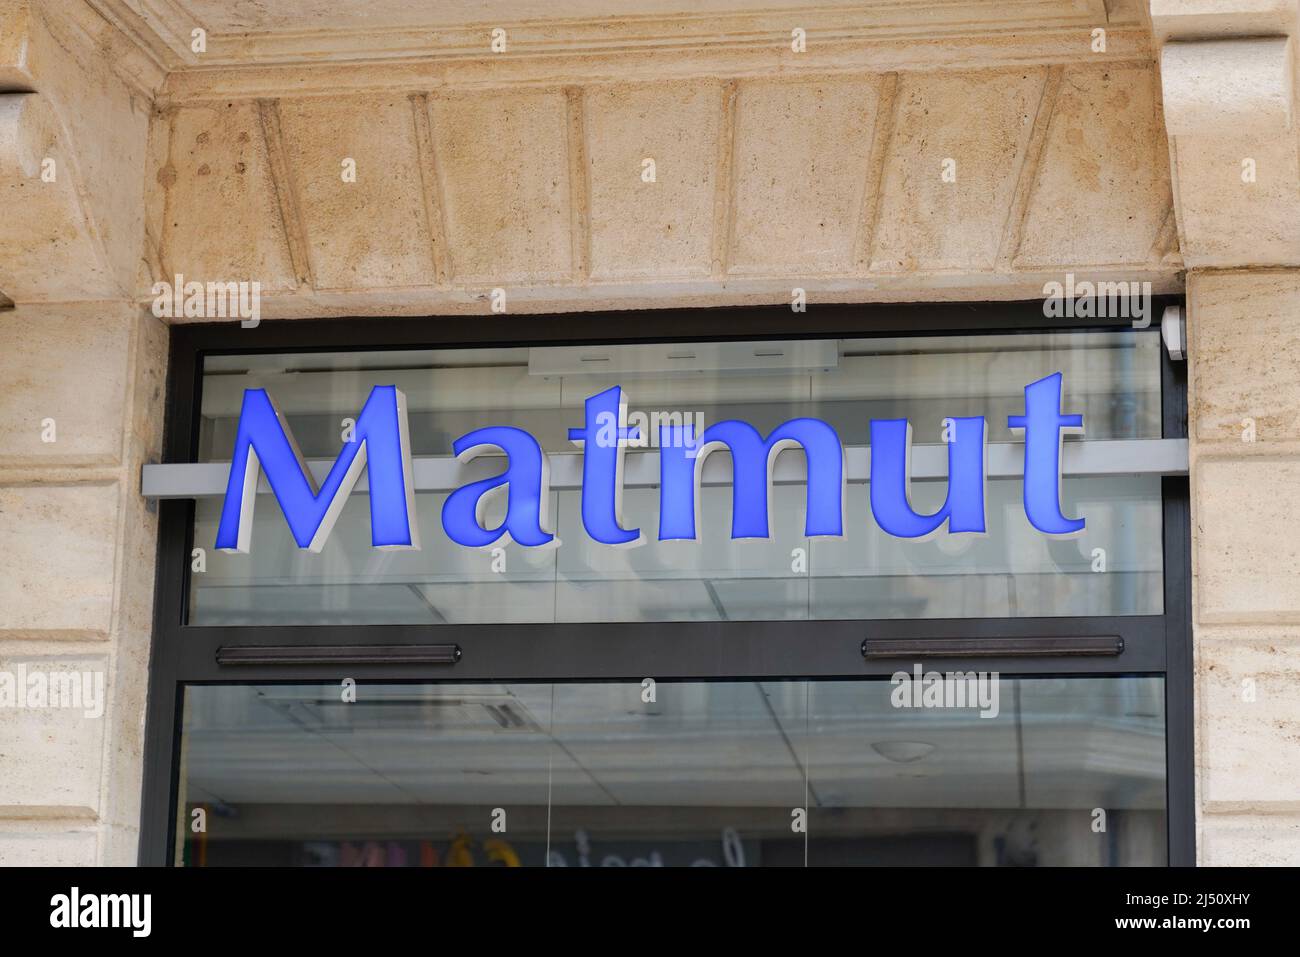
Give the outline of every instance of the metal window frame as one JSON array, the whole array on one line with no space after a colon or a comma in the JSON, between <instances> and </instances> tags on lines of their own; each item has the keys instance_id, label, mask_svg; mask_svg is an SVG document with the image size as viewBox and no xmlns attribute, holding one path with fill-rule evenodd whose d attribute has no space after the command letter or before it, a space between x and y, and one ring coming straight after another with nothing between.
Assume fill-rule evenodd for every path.
<instances>
[{"instance_id":1,"label":"metal window frame","mask_svg":"<svg viewBox=\"0 0 1300 957\"><path fill-rule=\"evenodd\" d=\"M362 681L581 681L611 679L786 679L864 678L895 672L901 659L863 653L872 640L907 643L980 638L973 646L996 656L991 662L1002 675L1163 675L1166 689L1166 809L1169 865L1186 867L1195 863L1189 507L1187 476L1163 477L1164 614L1145 616L759 622L633 622L616 624L425 625L194 627L186 623L194 501L160 500L155 620L151 653L139 862L144 865L171 865L176 833L181 697L185 685L332 681L346 661L346 676ZM171 328L163 463L194 463L199 422L202 359L218 354L1127 330L1128 320L1051 320L1044 317L1041 301L999 303L812 305L803 315L785 306L581 313L564 315L265 321L250 330L236 323L177 325ZM1162 438L1187 439L1186 364L1174 362L1161 350ZM979 656L942 657L943 643L917 646L925 653L911 658L941 669L988 670L991 658ZM1151 325L1158 326L1164 305L1180 304L1178 297L1155 297ZM1099 652L1097 639L1118 640L1121 649Z\"/></svg>"}]
</instances>

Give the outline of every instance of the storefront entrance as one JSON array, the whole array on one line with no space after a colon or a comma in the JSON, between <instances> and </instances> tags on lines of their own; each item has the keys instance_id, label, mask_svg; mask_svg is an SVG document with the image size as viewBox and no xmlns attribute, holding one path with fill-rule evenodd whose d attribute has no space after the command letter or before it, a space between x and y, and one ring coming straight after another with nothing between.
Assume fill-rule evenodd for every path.
<instances>
[{"instance_id":1,"label":"storefront entrance","mask_svg":"<svg viewBox=\"0 0 1300 957\"><path fill-rule=\"evenodd\" d=\"M495 320L467 335L452 319L265 324L255 331L204 326L174 328L166 465L146 473L146 492L164 500L146 809L145 860L199 866L800 866L857 864L1084 865L1189 863L1192 857L1185 388L1155 325L1044 320L1041 305L788 309ZM402 396L414 548L379 548L375 507L363 482L306 535L286 521L288 493L264 450L258 463L272 484L233 497L230 462L248 433L246 395L271 397L287 433L324 489L341 449L367 442L370 463L383 453L360 419L375 387L395 386ZM1025 418L1028 386L1059 376L1061 414L1082 416L1083 436L1065 435L1053 504L1075 534L1044 534L1027 478L1025 443L1011 423ZM618 387L626 409L613 425L615 495L601 497L597 453L574 445L592 399ZM543 471L539 497L501 450L472 462L453 457L453 446L504 425L535 440ZM953 532L962 422L981 422L984 472L963 477L980 490L981 531ZM665 518L668 455L696 470L687 534ZM886 427L903 420L911 427L901 498L890 506L883 469ZM455 525L458 495L496 475L512 476ZM242 551L218 551L223 522L245 523ZM670 449L673 438L732 435L696 467L708 442ZM890 514L951 521L901 535ZM802 442L784 450L760 441L800 422ZM809 449L817 428L836 436L843 459ZM761 457L739 452L743 422L760 442ZM843 489L839 509L814 484Z\"/></svg>"}]
</instances>

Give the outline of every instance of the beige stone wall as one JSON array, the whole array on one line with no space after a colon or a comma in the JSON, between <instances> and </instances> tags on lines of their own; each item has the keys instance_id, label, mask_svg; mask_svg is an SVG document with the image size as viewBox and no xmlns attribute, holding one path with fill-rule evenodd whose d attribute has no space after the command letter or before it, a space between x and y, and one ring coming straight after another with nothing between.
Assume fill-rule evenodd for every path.
<instances>
[{"instance_id":1,"label":"beige stone wall","mask_svg":"<svg viewBox=\"0 0 1300 957\"><path fill-rule=\"evenodd\" d=\"M141 464L159 457L167 329L135 301L134 286L144 245L145 157L153 92L162 75L127 36L82 4L45 4L0 0L0 292L19 305L0 314L0 702L0 849L0 864L128 864L136 862L156 540L154 510L139 496ZM92 693L102 680L102 700L93 708L56 707L12 683L24 677L43 683L84 677Z\"/></svg>"},{"instance_id":2,"label":"beige stone wall","mask_svg":"<svg viewBox=\"0 0 1300 957\"><path fill-rule=\"evenodd\" d=\"M149 274L141 279L258 280L266 317L407 314L490 315L492 289L505 290L509 312L535 313L662 306L788 303L796 286L814 303L1033 298L1070 270L1081 278L1150 280L1156 293L1178 291L1180 268L1154 62L1121 48L1095 60L938 68L921 60L915 70L884 73L843 67L827 75L796 69L770 76L697 76L621 83L575 62L571 82L481 84L452 70L437 87L377 67L351 81L378 88L329 98L282 81L249 98L236 76L217 74L203 90L167 85L152 131L158 188L151 208ZM355 183L340 176L346 160L355 162ZM653 183L641 178L646 160L655 163ZM943 178L945 160L954 164L952 182Z\"/></svg>"},{"instance_id":3,"label":"beige stone wall","mask_svg":"<svg viewBox=\"0 0 1300 957\"><path fill-rule=\"evenodd\" d=\"M155 512L139 495L140 465L159 456L166 351L166 327L132 303L106 302L21 307L0 315L0 575L0 673L73 672L104 676L105 700L102 716L86 715L87 708L2 707L0 717L0 864L132 864L136 860L156 541Z\"/></svg>"},{"instance_id":4,"label":"beige stone wall","mask_svg":"<svg viewBox=\"0 0 1300 957\"><path fill-rule=\"evenodd\" d=\"M71 65L54 57L20 69L40 94L14 100L15 157L0 150L0 186L23 191L25 218L13 226L14 259L0 261L0 288L17 302L89 298L66 277L87 274L47 260L51 244L100 263L96 287L127 288L143 303L157 280L258 281L264 318L348 315L490 315L492 289L505 290L509 311L527 313L789 302L797 286L812 303L1033 298L1069 270L1081 278L1150 281L1156 294L1182 289L1154 45L1139 0L1116 0L1106 8L1035 0L1004 10L984 0L865 4L861 11L794 0L785 11L720 0L713 16L512 22L508 49L492 55L483 24L446 29L432 47L405 3L376 7L373 24L331 31L317 21L348 21L346 2L329 9L294 0L232 18L221 3L187 0L212 32L210 50L195 55L183 41L189 24L134 21L121 0L88 0L97 12L144 42L150 64L119 56L84 71L80 81L119 92L97 99L94 114L64 96ZM31 183L33 164L54 147L88 156L62 194ZM32 50L61 50L47 35L74 32L63 16L31 16ZM80 32L109 49L104 20ZM126 185L101 209L106 175ZM807 49L791 49L791 26L807 30ZM422 44L420 57L392 57L409 44ZM277 34L296 12L303 30ZM1093 46L1099 16L1107 29L1104 45ZM654 181L642 179L646 160L655 162ZM355 180L341 176L344 161L355 163Z\"/></svg>"},{"instance_id":5,"label":"beige stone wall","mask_svg":"<svg viewBox=\"0 0 1300 957\"><path fill-rule=\"evenodd\" d=\"M1300 270L1245 270L1237 272L1196 272L1187 289L1192 315L1189 431L1191 435L1198 786L1198 854L1202 864L1294 864L1300 861L1300 594L1300 543L1291 526L1300 514L1300 310Z\"/></svg>"},{"instance_id":6,"label":"beige stone wall","mask_svg":"<svg viewBox=\"0 0 1300 957\"><path fill-rule=\"evenodd\" d=\"M1191 459L1198 861L1210 865L1300 863L1300 543L1290 527L1300 513L1300 183L1300 132L1295 121L1297 4L1292 0L1260 5L1246 0L1153 0L1151 7L1160 60L1181 249L1188 267L1187 302L1190 329L1189 424Z\"/></svg>"}]
</instances>

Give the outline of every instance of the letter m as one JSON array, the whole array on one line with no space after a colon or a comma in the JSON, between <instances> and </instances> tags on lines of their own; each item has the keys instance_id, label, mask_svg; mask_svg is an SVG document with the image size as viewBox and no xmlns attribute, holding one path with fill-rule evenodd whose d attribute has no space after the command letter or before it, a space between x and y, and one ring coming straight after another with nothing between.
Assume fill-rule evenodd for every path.
<instances>
[{"instance_id":1,"label":"letter m","mask_svg":"<svg viewBox=\"0 0 1300 957\"><path fill-rule=\"evenodd\" d=\"M414 518L414 493L405 397L395 386L374 386L356 422L350 442L345 443L319 490L280 412L264 389L245 389L215 548L222 551L244 553L249 552L254 506L260 471L264 473L299 548L319 553L363 469L368 475L372 544L378 548L419 549L418 528Z\"/></svg>"},{"instance_id":2,"label":"letter m","mask_svg":"<svg viewBox=\"0 0 1300 957\"><path fill-rule=\"evenodd\" d=\"M697 440L693 426L660 426L660 540L695 540L700 517L700 487L705 459L714 451L725 448L731 453L733 477L732 539L770 537L769 519L775 462L782 450L802 446L807 462L805 536L841 536L843 532L844 484L844 454L837 432L827 423L810 417L783 422L765 438L751 424L736 420L721 421L707 428Z\"/></svg>"}]
</instances>

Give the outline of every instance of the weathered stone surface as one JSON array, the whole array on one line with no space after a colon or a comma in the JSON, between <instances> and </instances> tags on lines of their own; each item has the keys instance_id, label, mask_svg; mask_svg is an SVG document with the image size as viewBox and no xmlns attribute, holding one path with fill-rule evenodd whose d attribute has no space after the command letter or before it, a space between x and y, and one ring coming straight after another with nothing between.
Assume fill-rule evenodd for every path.
<instances>
[{"instance_id":1,"label":"weathered stone surface","mask_svg":"<svg viewBox=\"0 0 1300 957\"><path fill-rule=\"evenodd\" d=\"M961 269L979 271L994 269L1046 77L1045 69L900 77L897 114L885 168L872 269L897 272ZM944 162L952 161L950 181L944 180Z\"/></svg>"},{"instance_id":2,"label":"weathered stone surface","mask_svg":"<svg viewBox=\"0 0 1300 957\"><path fill-rule=\"evenodd\" d=\"M12 324L12 348L0 352L14 363L4 380L18 385L0 394L8 408L0 420L9 423L28 402L59 402L59 442L75 441L75 412L95 417L111 455L108 466L53 456L44 463L24 458L0 462L0 539L7 545L0 571L0 673L22 661L30 668L97 670L105 675L103 711L93 718L76 711L0 708L0 762L5 768L0 795L0 861L133 864L137 857L156 547L156 513L138 494L141 464L158 457L161 438L167 338L165 325L139 307L118 303L24 305L0 321ZM108 639L105 654L81 654L83 646L56 639ZM75 823L87 830L65 833L61 828ZM35 820L38 830L13 834Z\"/></svg>"},{"instance_id":3,"label":"weathered stone surface","mask_svg":"<svg viewBox=\"0 0 1300 957\"><path fill-rule=\"evenodd\" d=\"M140 317L133 343L133 384L127 421L131 423L124 469L123 520L118 544L120 579L116 593L113 669L108 686L108 704L104 722L110 742L105 750L104 795L98 814L105 826L101 832L99 852L103 863L129 865L136 860L143 779L144 733L154 612L154 584L157 556L157 510L137 493L141 464L159 456L163 423L161 398L167 359L165 327L151 316Z\"/></svg>"},{"instance_id":4,"label":"weathered stone surface","mask_svg":"<svg viewBox=\"0 0 1300 957\"><path fill-rule=\"evenodd\" d=\"M0 194L4 199L7 214L0 219L0 286L13 300L40 299L97 298L118 292L99 236L77 191L74 150L50 101L34 93L0 93Z\"/></svg>"},{"instance_id":5,"label":"weathered stone surface","mask_svg":"<svg viewBox=\"0 0 1300 957\"><path fill-rule=\"evenodd\" d=\"M104 735L107 658L98 656L87 658L62 656L10 656L0 647L0 767L0 808L30 806L68 809L72 813L92 813L99 808Z\"/></svg>"},{"instance_id":6,"label":"weathered stone surface","mask_svg":"<svg viewBox=\"0 0 1300 957\"><path fill-rule=\"evenodd\" d=\"M723 99L719 83L709 81L645 85L589 90L584 98L591 201L591 276L593 280L707 276L711 268L711 244L716 166L716 145ZM643 182L643 160L655 162L655 182Z\"/></svg>"},{"instance_id":7,"label":"weathered stone surface","mask_svg":"<svg viewBox=\"0 0 1300 957\"><path fill-rule=\"evenodd\" d=\"M1170 116L1173 177L1180 204L1179 225L1185 263L1195 267L1300 265L1300 157L1296 148L1300 130L1294 122L1295 76L1292 41L1273 38L1257 39L1239 35L1224 39L1205 37L1203 22L1189 12L1185 23L1173 14L1161 16L1164 33L1177 35L1178 42L1165 44L1161 56L1161 75L1166 113ZM1237 32L1244 26L1221 17L1215 24L1218 30ZM1292 5L1289 28L1294 29L1296 8Z\"/></svg>"},{"instance_id":8,"label":"weathered stone surface","mask_svg":"<svg viewBox=\"0 0 1300 957\"><path fill-rule=\"evenodd\" d=\"M1196 634L1199 792L1198 861L1211 865L1300 864L1300 819L1297 815L1296 763L1300 758L1300 729L1293 695L1300 659L1295 623L1300 617L1296 548L1284 528L1297 509L1300 344L1292 331L1300 289L1300 271L1271 268L1300 264L1300 178L1294 112L1296 82L1290 45L1275 38L1296 28L1295 0L1265 3L1248 0L1152 0L1153 29L1163 45L1160 62L1182 252L1193 272L1189 279L1189 395Z\"/></svg>"},{"instance_id":9,"label":"weathered stone surface","mask_svg":"<svg viewBox=\"0 0 1300 957\"><path fill-rule=\"evenodd\" d=\"M1183 136L1172 140L1180 202L1184 260L1191 267L1295 266L1300 263L1300 167L1294 133L1262 137L1257 135Z\"/></svg>"},{"instance_id":10,"label":"weathered stone surface","mask_svg":"<svg viewBox=\"0 0 1300 957\"><path fill-rule=\"evenodd\" d=\"M413 104L405 95L398 96L289 99L280 102L281 125L309 255L314 288L324 290L433 285L435 276L418 155L413 133ZM344 181L344 162L348 158L355 163L355 182ZM423 110L422 100L414 108Z\"/></svg>"},{"instance_id":11,"label":"weathered stone surface","mask_svg":"<svg viewBox=\"0 0 1300 957\"><path fill-rule=\"evenodd\" d=\"M6 544L0 555L0 637L107 637L111 630L118 533L118 488L114 483L65 486L0 486L0 540Z\"/></svg>"},{"instance_id":12,"label":"weathered stone surface","mask_svg":"<svg viewBox=\"0 0 1300 957\"><path fill-rule=\"evenodd\" d=\"M1300 863L1300 814L1275 814L1264 816L1214 815L1203 817L1198 826L1198 861L1200 865L1213 867L1244 866L1295 866Z\"/></svg>"},{"instance_id":13,"label":"weathered stone surface","mask_svg":"<svg viewBox=\"0 0 1300 957\"><path fill-rule=\"evenodd\" d=\"M118 303L85 303L38 307L21 305L11 312L0 314L0 425L0 467L57 467L117 464L121 457L129 366L131 329L137 309Z\"/></svg>"},{"instance_id":14,"label":"weathered stone surface","mask_svg":"<svg viewBox=\"0 0 1300 957\"><path fill-rule=\"evenodd\" d=\"M142 59L132 52L134 46L91 10L59 12L59 5L35 4L42 27L34 33L33 73L38 94L49 100L62 125L67 151L60 176L73 182L81 197L83 216L91 222L110 278L97 292L99 296L128 294L133 288L143 240L143 197L146 187L145 153L151 115L149 98L153 85L162 80L155 72L143 79L126 68Z\"/></svg>"},{"instance_id":15,"label":"weathered stone surface","mask_svg":"<svg viewBox=\"0 0 1300 957\"><path fill-rule=\"evenodd\" d=\"M7 89L24 89L31 84L31 52L32 14L30 3L25 0L3 0L0 4L0 22L4 29L0 31L0 83Z\"/></svg>"},{"instance_id":16,"label":"weathered stone surface","mask_svg":"<svg viewBox=\"0 0 1300 957\"><path fill-rule=\"evenodd\" d=\"M1195 566L1200 623L1300 621L1300 579L1294 571L1300 566L1300 540L1279 532L1288 516L1300 514L1300 460L1253 457L1237 459L1201 458L1194 464Z\"/></svg>"},{"instance_id":17,"label":"weathered stone surface","mask_svg":"<svg viewBox=\"0 0 1300 957\"><path fill-rule=\"evenodd\" d=\"M131 369L128 379L131 388L127 395L128 407L126 420L126 465L128 479L138 481L138 474L132 472L134 463L157 459L160 454L166 404L167 373L169 338L168 328L163 322L144 310L134 310ZM134 493L136 486L133 481L130 487Z\"/></svg>"},{"instance_id":18,"label":"weathered stone surface","mask_svg":"<svg viewBox=\"0 0 1300 957\"><path fill-rule=\"evenodd\" d=\"M85 867L97 864L95 831L89 829L80 830L23 826L14 822L0 821L0 867Z\"/></svg>"},{"instance_id":19,"label":"weathered stone surface","mask_svg":"<svg viewBox=\"0 0 1300 957\"><path fill-rule=\"evenodd\" d=\"M1171 136L1206 134L1216 131L1236 137L1248 132L1266 134L1290 128L1293 120L1294 70L1291 42L1286 36L1255 39L1210 40L1169 42L1161 50L1161 70L1169 96L1165 110L1167 130Z\"/></svg>"},{"instance_id":20,"label":"weathered stone surface","mask_svg":"<svg viewBox=\"0 0 1300 957\"><path fill-rule=\"evenodd\" d=\"M171 284L174 274L181 273L187 281L260 281L264 293L293 290L297 285L274 183L258 105L250 101L199 106L180 110L159 121L171 123L167 165L155 172L158 186L168 192L161 232L163 280Z\"/></svg>"},{"instance_id":21,"label":"weathered stone surface","mask_svg":"<svg viewBox=\"0 0 1300 957\"><path fill-rule=\"evenodd\" d=\"M1244 454L1252 449L1239 447L1252 436L1258 447L1300 440L1300 323L1300 271L1262 271L1258 272L1194 274L1188 281L1193 309L1189 326L1192 355L1190 391L1191 406L1190 425L1199 444L1226 443Z\"/></svg>"},{"instance_id":22,"label":"weathered stone surface","mask_svg":"<svg viewBox=\"0 0 1300 957\"><path fill-rule=\"evenodd\" d=\"M1274 36L1285 34L1295 23L1296 0L1149 0L1149 14L1155 39L1162 43L1172 38L1207 38L1217 36Z\"/></svg>"},{"instance_id":23,"label":"weathered stone surface","mask_svg":"<svg viewBox=\"0 0 1300 957\"><path fill-rule=\"evenodd\" d=\"M1300 295L1300 271L1260 270L1194 274L1189 285L1189 429L1192 439L1193 534L1196 618L1198 800L1202 809L1198 858L1204 864L1294 864L1300 861L1300 824L1282 815L1300 805L1296 764L1300 757L1300 717L1293 688L1300 677L1300 584L1297 547L1284 525L1300 506L1300 460L1295 453L1300 431L1300 348L1292 324Z\"/></svg>"},{"instance_id":24,"label":"weathered stone surface","mask_svg":"<svg viewBox=\"0 0 1300 957\"><path fill-rule=\"evenodd\" d=\"M0 5L0 107L0 193L7 213L0 221L0 286L13 301L57 300L116 297L133 292L143 236L144 155L149 123L148 89L162 80L155 67L147 81L135 69L147 59L125 36L83 3L54 5L5 0Z\"/></svg>"},{"instance_id":25,"label":"weathered stone surface","mask_svg":"<svg viewBox=\"0 0 1300 957\"><path fill-rule=\"evenodd\" d=\"M1171 229L1162 237L1172 210L1166 143L1158 102L1158 89L1154 72L1145 65L1068 67L1064 70L1023 226L1023 235L1014 264L1017 269L1054 266L1065 269L1107 264L1137 264L1158 261L1177 244Z\"/></svg>"},{"instance_id":26,"label":"weathered stone surface","mask_svg":"<svg viewBox=\"0 0 1300 957\"><path fill-rule=\"evenodd\" d=\"M876 119L880 79L876 77L793 81L758 80L742 82L736 102L733 209L731 218L729 272L735 274L806 275L853 272L856 267L854 251L866 184L872 132Z\"/></svg>"},{"instance_id":27,"label":"weathered stone surface","mask_svg":"<svg viewBox=\"0 0 1300 957\"><path fill-rule=\"evenodd\" d=\"M432 135L442 180L452 277L458 282L497 285L503 283L569 279L573 267L565 96L558 92L519 91L431 96Z\"/></svg>"},{"instance_id":28,"label":"weathered stone surface","mask_svg":"<svg viewBox=\"0 0 1300 957\"><path fill-rule=\"evenodd\" d=\"M1047 67L899 75L895 100L882 119L880 97L891 81L884 74L717 78L641 84L592 83L581 87L403 90L338 98L282 96L278 101L181 102L157 121L170 124L171 159L157 173L169 187L159 269L263 277L263 316L488 312L487 290L505 286L511 312L786 301L793 276L820 301L1023 297L1041 294L1044 279L1086 265L1090 278L1151 280L1156 293L1178 288L1178 260L1152 66L1099 64L1065 69L1049 87ZM360 154L360 181L344 189L338 166L347 151ZM279 117L279 137L282 164L261 143L268 115ZM404 113L411 100L428 103L428 134ZM958 164L958 182L943 183L939 164L950 155ZM301 247L303 286L291 285L293 246ZM655 158L657 183L641 181L641 160ZM235 211L219 230L202 228L229 204ZM364 174L382 162L391 175L381 182ZM244 181L231 185L230 168L244 168ZM201 157L191 142L206 131ZM737 90L728 113L726 82Z\"/></svg>"},{"instance_id":29,"label":"weathered stone surface","mask_svg":"<svg viewBox=\"0 0 1300 957\"><path fill-rule=\"evenodd\" d=\"M1300 759L1300 700L1293 691L1300 681L1300 632L1293 628L1253 626L1224 629L1202 628L1198 637L1196 658L1199 710L1201 803L1206 810L1271 811L1276 806L1300 806L1300 775L1296 775L1296 761Z\"/></svg>"}]
</instances>

